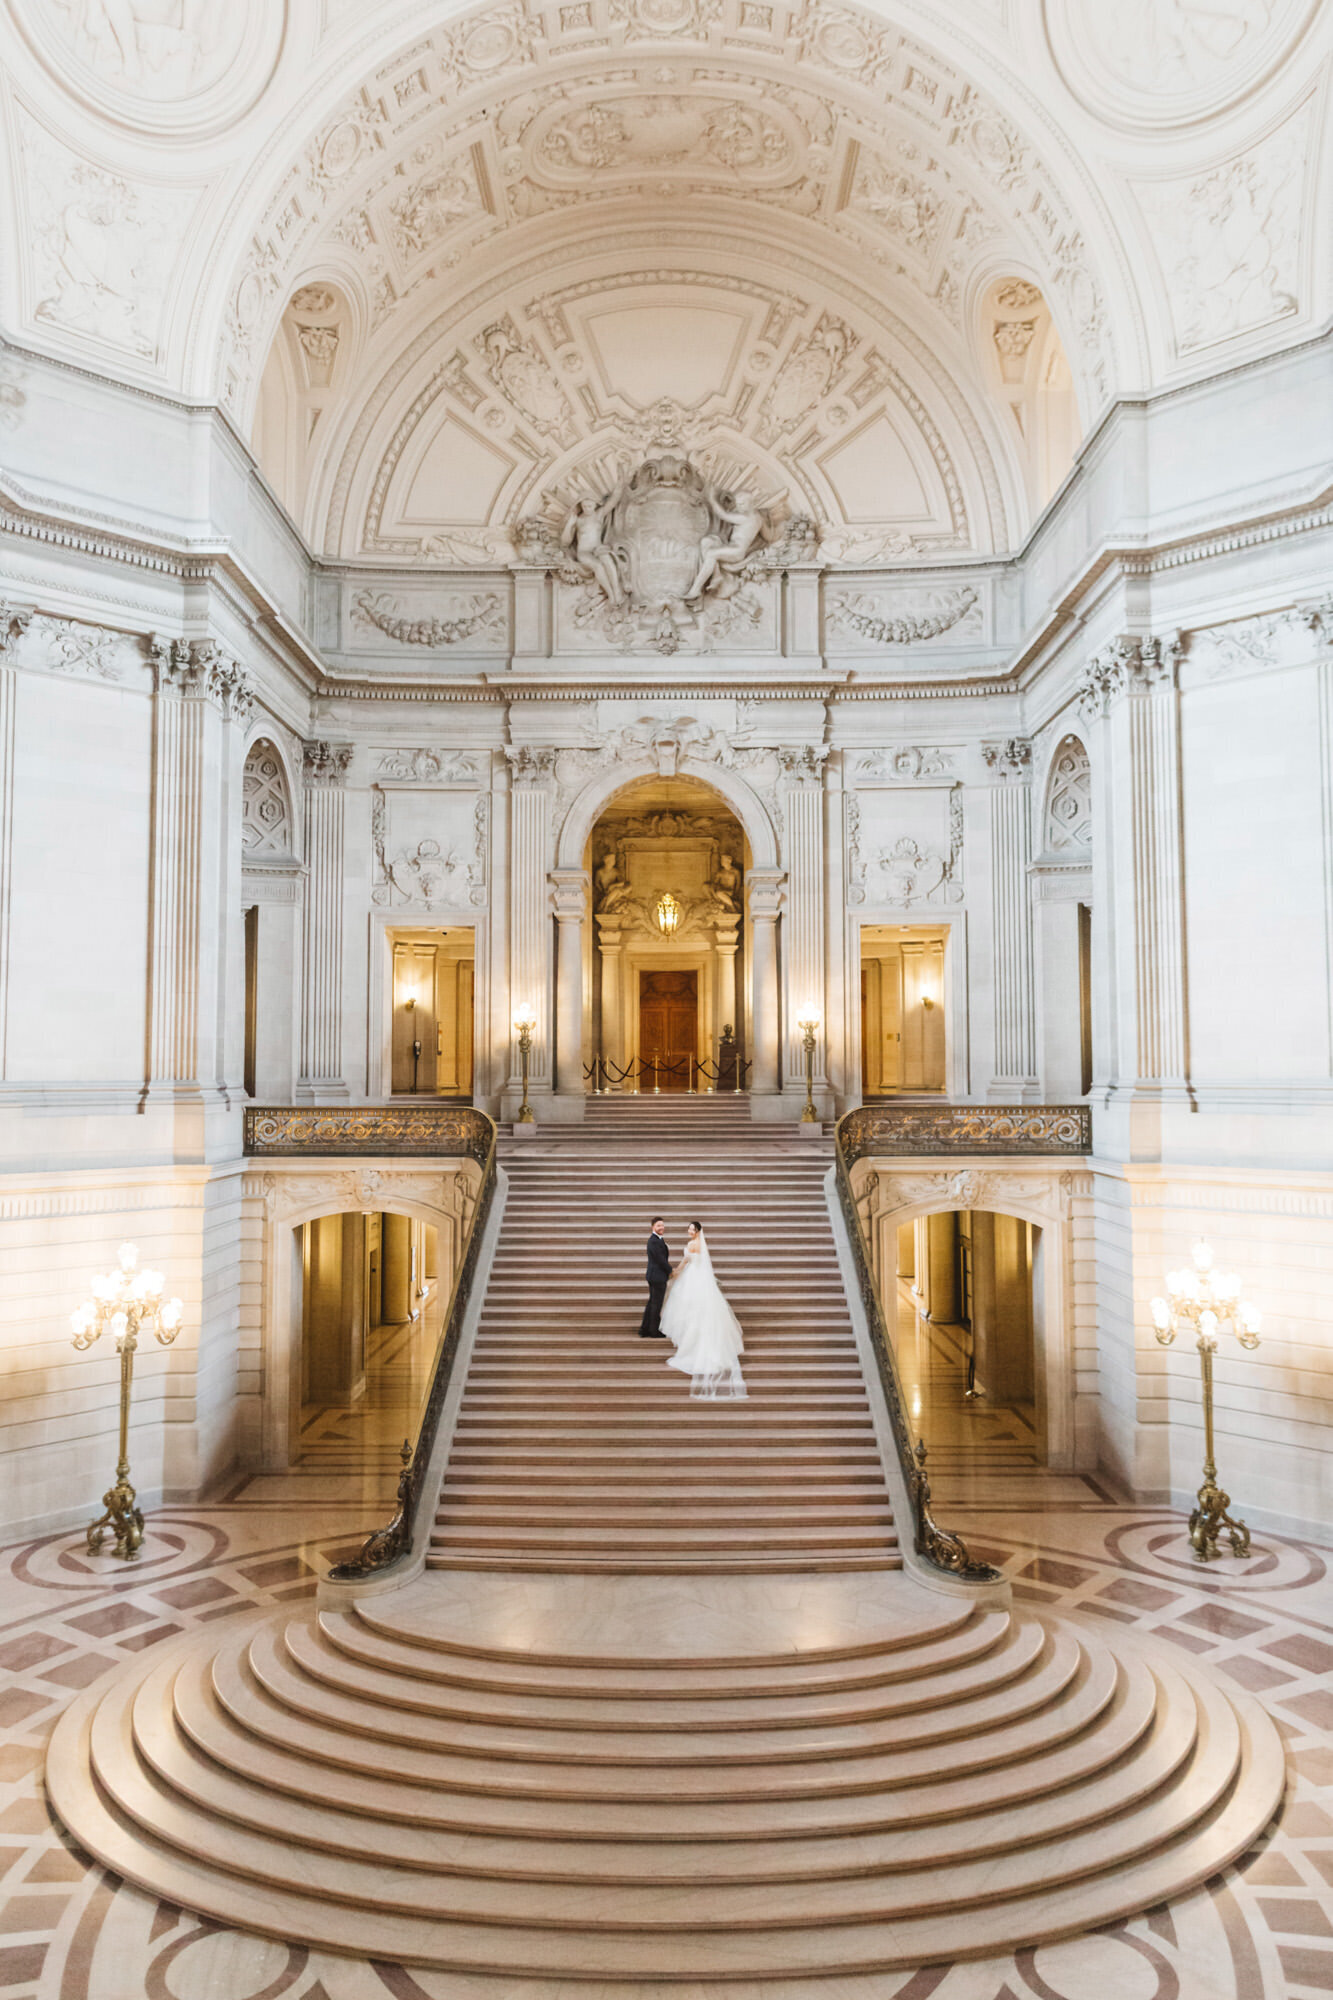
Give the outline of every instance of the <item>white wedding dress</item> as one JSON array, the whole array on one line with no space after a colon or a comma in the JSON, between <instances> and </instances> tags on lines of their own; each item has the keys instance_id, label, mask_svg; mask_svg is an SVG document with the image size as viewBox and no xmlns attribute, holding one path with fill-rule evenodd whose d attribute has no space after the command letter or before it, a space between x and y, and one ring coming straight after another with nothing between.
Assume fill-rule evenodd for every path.
<instances>
[{"instance_id":1,"label":"white wedding dress","mask_svg":"<svg viewBox=\"0 0 1333 2000\"><path fill-rule=\"evenodd\" d=\"M739 1362L744 1346L741 1326L717 1283L703 1232L687 1244L681 1265L671 1283L661 1314L661 1330L677 1349L666 1364L691 1376L691 1395L702 1398L745 1397L746 1390Z\"/></svg>"}]
</instances>

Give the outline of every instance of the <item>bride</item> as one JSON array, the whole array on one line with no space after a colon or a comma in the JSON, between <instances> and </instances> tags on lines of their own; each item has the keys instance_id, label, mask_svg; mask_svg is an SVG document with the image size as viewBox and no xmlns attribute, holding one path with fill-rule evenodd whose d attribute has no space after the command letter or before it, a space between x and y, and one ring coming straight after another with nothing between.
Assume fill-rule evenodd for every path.
<instances>
[{"instance_id":1,"label":"bride","mask_svg":"<svg viewBox=\"0 0 1333 2000\"><path fill-rule=\"evenodd\" d=\"M661 1315L661 1329L677 1348L667 1365L691 1376L691 1395L712 1399L720 1396L745 1397L746 1390L738 1359L743 1351L743 1331L717 1283L700 1222L692 1221L689 1230L684 1257L669 1290Z\"/></svg>"}]
</instances>

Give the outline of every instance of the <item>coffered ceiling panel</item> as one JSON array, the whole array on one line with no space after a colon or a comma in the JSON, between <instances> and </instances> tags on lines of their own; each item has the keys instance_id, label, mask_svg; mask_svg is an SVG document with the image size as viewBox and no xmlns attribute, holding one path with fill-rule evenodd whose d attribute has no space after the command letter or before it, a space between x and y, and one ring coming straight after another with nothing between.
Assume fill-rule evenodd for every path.
<instances>
[{"instance_id":1,"label":"coffered ceiling panel","mask_svg":"<svg viewBox=\"0 0 1333 2000\"><path fill-rule=\"evenodd\" d=\"M583 320L590 356L605 394L622 396L631 405L642 410L664 398L691 407L713 396L725 397L733 382L734 371L750 324L750 316L715 304L672 304L664 296L653 304L619 305L612 310L585 313Z\"/></svg>"}]
</instances>

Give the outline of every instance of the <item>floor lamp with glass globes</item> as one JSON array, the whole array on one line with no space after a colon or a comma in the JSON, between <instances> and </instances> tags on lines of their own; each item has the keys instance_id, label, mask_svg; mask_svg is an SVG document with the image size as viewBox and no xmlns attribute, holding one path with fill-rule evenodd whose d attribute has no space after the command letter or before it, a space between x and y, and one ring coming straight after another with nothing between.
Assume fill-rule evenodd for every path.
<instances>
[{"instance_id":1,"label":"floor lamp with glass globes","mask_svg":"<svg viewBox=\"0 0 1333 2000\"><path fill-rule=\"evenodd\" d=\"M1157 1341L1167 1347L1181 1330L1193 1330L1200 1359L1205 1436L1204 1478L1190 1519L1189 1536L1198 1561L1208 1561L1217 1557L1219 1538L1225 1531L1234 1555L1241 1557L1250 1552L1250 1530L1230 1515L1231 1497L1218 1486L1215 1460L1213 1362L1221 1332L1233 1330L1242 1347L1252 1350L1259 1345L1260 1314L1256 1308L1240 1299L1241 1281L1237 1275L1215 1272L1212 1248L1201 1240L1192 1247L1193 1267L1167 1273L1167 1297L1153 1297L1150 1308Z\"/></svg>"},{"instance_id":2,"label":"floor lamp with glass globes","mask_svg":"<svg viewBox=\"0 0 1333 2000\"><path fill-rule=\"evenodd\" d=\"M140 1334L152 1333L163 1346L171 1345L180 1330L184 1309L179 1297L164 1301L165 1279L160 1272L139 1268L137 1246L127 1242L120 1245L118 1269L90 1280L91 1298L70 1316L75 1348L89 1349L108 1329L114 1337L120 1360L119 1449L115 1483L103 1496L104 1513L87 1528L88 1553L98 1554L108 1529L114 1536L113 1553L124 1561L137 1558L144 1538L144 1517L129 1477L128 1426L134 1359Z\"/></svg>"}]
</instances>

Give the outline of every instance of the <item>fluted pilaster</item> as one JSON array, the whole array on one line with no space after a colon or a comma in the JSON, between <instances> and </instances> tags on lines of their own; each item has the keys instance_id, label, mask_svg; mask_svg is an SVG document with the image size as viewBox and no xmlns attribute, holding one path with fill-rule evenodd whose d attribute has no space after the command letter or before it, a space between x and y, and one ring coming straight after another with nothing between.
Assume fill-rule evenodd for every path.
<instances>
[{"instance_id":1,"label":"fluted pilaster","mask_svg":"<svg viewBox=\"0 0 1333 2000\"><path fill-rule=\"evenodd\" d=\"M523 749L510 754L511 779L510 902L510 1012L525 1005L536 1015L529 1060L529 1091L549 1091L551 1083L550 984L551 916L547 875L553 753ZM511 1046L510 1083L518 1087L519 1061L516 1037Z\"/></svg>"},{"instance_id":2,"label":"fluted pilaster","mask_svg":"<svg viewBox=\"0 0 1333 2000\"><path fill-rule=\"evenodd\" d=\"M780 1014L778 923L782 907L784 874L779 870L751 870L746 878L751 922L751 1057L750 1090L757 1095L772 1095L779 1090Z\"/></svg>"},{"instance_id":3,"label":"fluted pilaster","mask_svg":"<svg viewBox=\"0 0 1333 2000\"><path fill-rule=\"evenodd\" d=\"M12 958L10 934L12 916L16 723L18 676L9 655L12 644L23 635L32 615L0 601L0 1079L7 1075L9 983Z\"/></svg>"},{"instance_id":4,"label":"fluted pilaster","mask_svg":"<svg viewBox=\"0 0 1333 2000\"><path fill-rule=\"evenodd\" d=\"M1113 835L1108 844L1116 919L1117 1077L1156 1091L1188 1088L1188 1050L1180 780L1179 701L1175 672L1179 649L1174 642L1128 635L1115 641L1089 664L1079 695L1085 721L1102 723Z\"/></svg>"},{"instance_id":5,"label":"fluted pilaster","mask_svg":"<svg viewBox=\"0 0 1333 2000\"><path fill-rule=\"evenodd\" d=\"M1000 1098L1035 1090L1037 1083L1033 932L1029 872L1032 855L1031 822L1031 745L1029 739L1017 738L983 745L983 759L995 782L990 794L993 1046L990 1094Z\"/></svg>"},{"instance_id":6,"label":"fluted pilaster","mask_svg":"<svg viewBox=\"0 0 1333 2000\"><path fill-rule=\"evenodd\" d=\"M313 741L303 746L305 856L308 869L302 946L301 1073L297 1088L297 1099L316 1101L345 1098L349 1093L342 1071L343 921L345 854L345 780L352 756L352 745Z\"/></svg>"},{"instance_id":7,"label":"fluted pilaster","mask_svg":"<svg viewBox=\"0 0 1333 2000\"><path fill-rule=\"evenodd\" d=\"M151 642L155 689L148 1063L150 1095L198 1093L221 1086L223 1057L219 1019L220 959L224 946L224 911L220 907L221 845L225 837L228 726L245 719L253 706L253 691L240 666L212 642L156 639Z\"/></svg>"},{"instance_id":8,"label":"fluted pilaster","mask_svg":"<svg viewBox=\"0 0 1333 2000\"><path fill-rule=\"evenodd\" d=\"M559 1094L580 1095L585 1091L583 1029L584 1016L583 993L584 933L589 881L586 870L572 869L551 872L552 905L557 927L555 1069L555 1088Z\"/></svg>"},{"instance_id":9,"label":"fluted pilaster","mask_svg":"<svg viewBox=\"0 0 1333 2000\"><path fill-rule=\"evenodd\" d=\"M785 1076L790 1089L804 1091L805 1060L803 1035L796 1028L796 1018L808 1008L824 1018L825 918L822 753L802 753L806 759L788 772L791 780L785 794L787 887L783 926L786 960ZM825 1032L822 1027L816 1049L816 1081L823 1083Z\"/></svg>"}]
</instances>

